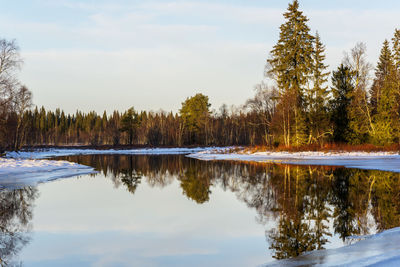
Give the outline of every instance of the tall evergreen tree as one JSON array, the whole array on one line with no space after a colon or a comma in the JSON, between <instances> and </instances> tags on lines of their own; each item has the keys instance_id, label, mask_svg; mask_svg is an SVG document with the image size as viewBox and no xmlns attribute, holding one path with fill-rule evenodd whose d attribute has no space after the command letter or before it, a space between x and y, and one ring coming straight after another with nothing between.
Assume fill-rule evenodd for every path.
<instances>
[{"instance_id":1,"label":"tall evergreen tree","mask_svg":"<svg viewBox=\"0 0 400 267\"><path fill-rule=\"evenodd\" d=\"M370 96L370 100L373 114L377 114L377 107L379 100L381 96L381 91L383 83L385 79L389 73L392 68L393 63L393 59L392 52L389 46L389 41L385 40L382 47L381 52L375 73L376 78L374 80L373 86L371 87Z\"/></svg>"},{"instance_id":2,"label":"tall evergreen tree","mask_svg":"<svg viewBox=\"0 0 400 267\"><path fill-rule=\"evenodd\" d=\"M121 118L121 126L120 131L129 133L128 134L128 145L132 145L137 132L137 128L139 127L140 123L140 119L138 114L133 107L126 112L125 112Z\"/></svg>"},{"instance_id":3,"label":"tall evergreen tree","mask_svg":"<svg viewBox=\"0 0 400 267\"><path fill-rule=\"evenodd\" d=\"M393 141L399 126L398 120L399 120L398 111L399 105L396 92L397 88L396 69L395 62L391 50L389 46L389 42L385 39L377 67L375 81L371 96L371 104L376 106L376 113L373 118L375 131L371 138L372 138L372 142L378 145L383 145L392 143Z\"/></svg>"},{"instance_id":4,"label":"tall evergreen tree","mask_svg":"<svg viewBox=\"0 0 400 267\"><path fill-rule=\"evenodd\" d=\"M326 59L325 50L325 46L322 44L320 36L317 31L315 39L315 45L313 56L314 61L312 79L312 87L308 93L308 105L310 130L309 141L316 141L331 132L327 129L329 129L329 123L327 109L328 94L329 94L327 85L328 77L330 73L325 70L329 67L323 63Z\"/></svg>"},{"instance_id":5,"label":"tall evergreen tree","mask_svg":"<svg viewBox=\"0 0 400 267\"><path fill-rule=\"evenodd\" d=\"M393 44L393 49L394 61L396 68L396 74L395 72L397 82L396 87L396 99L397 103L400 103L400 29L396 29L395 32L393 39L392 38ZM397 111L400 115L400 106L397 110ZM399 122L400 118L398 118L397 122ZM400 138L400 136L396 137L399 138Z\"/></svg>"},{"instance_id":6,"label":"tall evergreen tree","mask_svg":"<svg viewBox=\"0 0 400 267\"><path fill-rule=\"evenodd\" d=\"M333 98L330 102L331 121L334 127L333 141L337 142L345 142L350 131L349 126L348 108L351 102L351 95L354 90L354 72L347 66L341 64L336 71L333 72L332 79L332 89L331 89Z\"/></svg>"},{"instance_id":7,"label":"tall evergreen tree","mask_svg":"<svg viewBox=\"0 0 400 267\"><path fill-rule=\"evenodd\" d=\"M284 141L286 145L297 144L304 144L306 141L304 105L304 96L305 86L308 82L313 68L313 46L314 38L310 33L310 29L307 24L308 19L299 8L299 2L295 0L290 5L284 15L286 22L280 26L280 37L277 44L273 48L271 52L271 57L268 61L270 68L268 72L276 81L280 92L281 101L279 106L282 110L281 117L282 129L284 129ZM294 142L291 142L291 135L294 135Z\"/></svg>"},{"instance_id":8,"label":"tall evergreen tree","mask_svg":"<svg viewBox=\"0 0 400 267\"><path fill-rule=\"evenodd\" d=\"M190 143L193 142L198 143L203 139L207 139L207 122L209 118L210 114L210 106L208 96L199 93L192 97L188 98L182 103L182 107L179 111L185 127L189 135Z\"/></svg>"},{"instance_id":9,"label":"tall evergreen tree","mask_svg":"<svg viewBox=\"0 0 400 267\"><path fill-rule=\"evenodd\" d=\"M394 59L397 70L400 71L400 29L396 29L394 35L393 39L392 37L393 47Z\"/></svg>"}]
</instances>

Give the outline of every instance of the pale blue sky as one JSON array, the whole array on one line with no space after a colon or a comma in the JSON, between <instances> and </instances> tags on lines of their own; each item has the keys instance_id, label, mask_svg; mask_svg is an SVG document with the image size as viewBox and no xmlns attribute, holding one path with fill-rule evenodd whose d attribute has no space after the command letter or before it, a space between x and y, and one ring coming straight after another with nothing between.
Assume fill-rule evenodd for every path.
<instances>
[{"instance_id":1,"label":"pale blue sky","mask_svg":"<svg viewBox=\"0 0 400 267\"><path fill-rule=\"evenodd\" d=\"M282 15L289 1L266 0L242 1L235 0L193 1L95 1L34 0L30 1L1 1L0 36L9 39L17 38L25 63L20 78L34 93L34 102L52 109L60 107L71 113L77 109L98 111L118 109L123 110L131 106L137 109L154 110L162 109L176 111L185 98L199 92L209 95L213 108L217 109L222 103L240 105L253 94L253 86L263 79L263 67L268 54L278 37L280 24L284 21ZM370 61L375 64L383 39L391 38L395 28L399 27L400 1L330 1L300 0L301 8L310 19L309 24L314 32L318 30L327 48L327 62L333 69L341 62L343 51L348 50L359 41L366 42Z\"/></svg>"}]
</instances>

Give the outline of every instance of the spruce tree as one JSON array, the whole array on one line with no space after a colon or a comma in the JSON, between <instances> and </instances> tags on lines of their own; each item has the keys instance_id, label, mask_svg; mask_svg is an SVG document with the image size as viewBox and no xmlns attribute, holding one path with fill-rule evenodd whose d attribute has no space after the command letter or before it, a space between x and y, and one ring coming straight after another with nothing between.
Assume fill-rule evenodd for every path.
<instances>
[{"instance_id":1,"label":"spruce tree","mask_svg":"<svg viewBox=\"0 0 400 267\"><path fill-rule=\"evenodd\" d=\"M355 73L347 66L341 64L336 71L333 72L332 77L332 89L331 87L332 97L333 97L329 104L330 104L331 121L333 125L334 129L333 138L335 142L345 142L350 131L349 127L349 123L348 108L351 102L351 95L354 90L354 79Z\"/></svg>"},{"instance_id":2,"label":"spruce tree","mask_svg":"<svg viewBox=\"0 0 400 267\"><path fill-rule=\"evenodd\" d=\"M119 130L122 132L127 132L128 137L127 144L132 145L136 136L137 132L137 128L139 127L140 123L140 119L138 114L133 107L127 110L123 115L120 120L121 126Z\"/></svg>"},{"instance_id":3,"label":"spruce tree","mask_svg":"<svg viewBox=\"0 0 400 267\"><path fill-rule=\"evenodd\" d=\"M396 67L395 74L397 82L396 85L396 99L397 103L400 103L400 30L396 28L395 33L393 39L392 38L393 44L393 48L394 62ZM399 115L396 119L396 121L399 125L400 118ZM400 140L400 133L397 133L397 138L399 142ZM398 116L400 113L400 107L398 107L397 110ZM400 128L400 125L396 127ZM399 131L400 131L400 130L396 130Z\"/></svg>"},{"instance_id":4,"label":"spruce tree","mask_svg":"<svg viewBox=\"0 0 400 267\"><path fill-rule=\"evenodd\" d=\"M294 123L292 127L293 137L293 144L297 147L298 147L307 143L308 138L307 133L307 128L306 115L305 111L300 108L296 108L295 110L294 108Z\"/></svg>"},{"instance_id":5,"label":"spruce tree","mask_svg":"<svg viewBox=\"0 0 400 267\"><path fill-rule=\"evenodd\" d=\"M398 29L396 29L394 35L393 39L392 37L393 47L393 51L395 64L398 71L400 71L400 30Z\"/></svg>"},{"instance_id":6,"label":"spruce tree","mask_svg":"<svg viewBox=\"0 0 400 267\"><path fill-rule=\"evenodd\" d=\"M377 107L379 100L381 96L381 91L383 84L383 83L389 72L391 68L391 65L393 65L393 59L392 52L389 46L389 41L385 40L382 47L381 52L375 73L376 79L375 77L374 82L370 92L370 100L373 114L377 114Z\"/></svg>"},{"instance_id":7,"label":"spruce tree","mask_svg":"<svg viewBox=\"0 0 400 267\"><path fill-rule=\"evenodd\" d=\"M289 6L287 11L284 15L286 22L280 26L280 36L278 42L273 48L271 52L271 57L268 62L270 68L268 72L276 81L280 92L280 101L279 105L282 109L281 120L285 143L287 145L291 145L291 135L294 135L295 144L303 144L307 141L305 127L305 107L304 102L305 86L308 82L313 68L313 46L314 38L310 33L310 29L307 24L308 19L299 8L298 0L294 0Z\"/></svg>"},{"instance_id":8,"label":"spruce tree","mask_svg":"<svg viewBox=\"0 0 400 267\"><path fill-rule=\"evenodd\" d=\"M397 88L396 70L395 63L391 50L389 46L389 42L385 39L377 67L375 83L375 90L372 90L371 103L376 105L376 113L373 118L375 132L371 137L373 143L380 145L391 144L394 140L394 136L398 130L398 111L399 105L396 92Z\"/></svg>"},{"instance_id":9,"label":"spruce tree","mask_svg":"<svg viewBox=\"0 0 400 267\"><path fill-rule=\"evenodd\" d=\"M329 67L323 63L326 57L325 52L325 47L322 43L319 35L317 31L316 35L315 40L313 57L314 61L312 79L313 87L309 90L308 97L309 122L310 126L310 138L312 138L316 141L327 133L328 133L329 123L327 111L328 89L327 83L329 74L330 73L325 70Z\"/></svg>"}]
</instances>

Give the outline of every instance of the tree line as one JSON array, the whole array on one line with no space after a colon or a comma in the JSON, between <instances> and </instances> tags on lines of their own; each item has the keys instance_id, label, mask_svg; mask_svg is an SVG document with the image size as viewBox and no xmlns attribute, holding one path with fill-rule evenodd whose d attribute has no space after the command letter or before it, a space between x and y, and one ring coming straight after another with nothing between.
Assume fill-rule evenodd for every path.
<instances>
[{"instance_id":1,"label":"tree line","mask_svg":"<svg viewBox=\"0 0 400 267\"><path fill-rule=\"evenodd\" d=\"M253 145L262 142L263 134L262 129L258 125L261 119L259 114L252 112L234 111L229 114L227 109L213 116L208 110L209 104L205 105L208 101L206 96L199 94L185 101L179 114L171 112L137 112L133 107L124 112L115 111L109 115L105 112L101 115L94 112L85 113L78 111L74 114L67 114L59 109L55 111L48 111L43 107L39 109L27 110L23 113L21 120L23 126L17 134L17 127L8 128L9 134L7 148L13 148L15 142L27 146L52 145L110 145L117 146L121 145L162 146L220 145ZM196 105L203 105L204 110L198 109Z\"/></svg>"},{"instance_id":2,"label":"tree line","mask_svg":"<svg viewBox=\"0 0 400 267\"><path fill-rule=\"evenodd\" d=\"M160 146L221 145L257 145L295 147L307 145L323 145L327 143L371 144L382 146L400 142L400 30L396 29L393 38L384 41L374 75L372 65L367 60L365 43L359 43L345 56L340 65L331 73L327 71L325 46L319 33L312 34L308 24L308 19L299 8L299 1L291 2L284 14L285 22L280 28L279 39L271 51L266 65L265 78L256 88L254 97L247 100L243 106L228 108L226 104L221 106L218 111L211 110L208 97L202 94L197 94L185 100L182 104L179 112L158 112L136 111L133 107L124 112L115 111L111 114L91 112L86 113L78 111L74 114L66 114L63 110L48 111L44 107L32 109L32 93L15 78L22 62L15 41L0 40L0 151L7 149L16 150L23 146L46 145L137 145Z\"/></svg>"}]
</instances>

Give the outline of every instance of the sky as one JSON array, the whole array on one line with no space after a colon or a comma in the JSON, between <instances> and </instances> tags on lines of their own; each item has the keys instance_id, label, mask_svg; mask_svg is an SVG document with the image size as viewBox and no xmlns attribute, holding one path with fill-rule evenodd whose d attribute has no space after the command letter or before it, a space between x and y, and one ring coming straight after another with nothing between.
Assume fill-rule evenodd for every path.
<instances>
[{"instance_id":1,"label":"sky","mask_svg":"<svg viewBox=\"0 0 400 267\"><path fill-rule=\"evenodd\" d=\"M0 38L17 39L24 62L19 78L33 92L35 105L44 106L49 109L60 108L68 112L93 110L99 112L117 110L123 111L132 106L138 110L154 110L178 111L183 100L197 93L208 95L213 109L217 110L224 103L228 105L240 105L254 95L254 86L264 79L264 66L269 53L279 36L279 27L284 21L283 15L290 1L274 0L249 0L137 1L119 0L109 1L79 0L74 1L60 0L22 0L16 1L0 0ZM326 47L327 61L330 70L334 70L342 60L344 51L348 51L359 41L366 42L369 61L375 66L383 40L392 38L395 27L399 28L400 1L392 0L382 1L340 0L334 1L302 0L299 7L310 20L309 25L314 33L318 31Z\"/></svg>"}]
</instances>

